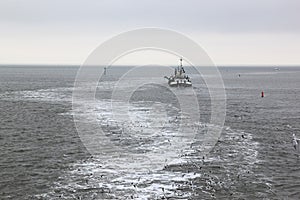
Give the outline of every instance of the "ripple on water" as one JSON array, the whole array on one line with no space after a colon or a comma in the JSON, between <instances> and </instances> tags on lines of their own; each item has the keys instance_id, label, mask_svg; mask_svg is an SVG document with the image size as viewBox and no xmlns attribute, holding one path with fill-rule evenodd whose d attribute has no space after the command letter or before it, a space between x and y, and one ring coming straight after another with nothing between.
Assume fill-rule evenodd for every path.
<instances>
[{"instance_id":1,"label":"ripple on water","mask_svg":"<svg viewBox=\"0 0 300 200\"><path fill-rule=\"evenodd\" d=\"M77 198L90 199L94 198L107 199L160 199L165 197L177 199L198 198L228 198L232 197L249 198L266 197L272 193L272 185L263 174L258 174L255 170L256 164L260 162L257 157L258 143L253 141L252 135L246 132L233 130L229 127L225 127L220 139L210 154L203 158L200 152L201 150L197 140L212 124L190 124L186 121L182 123L198 132L196 137L191 140L183 140L176 131L177 115L166 116L165 109L175 110L169 105L158 103L148 105L144 102L128 105L121 102L115 102L119 111L129 110L130 120L120 114L115 121L109 109L109 101L97 102L96 113L95 106L90 106L90 111L85 105L85 111L80 110L81 115L90 122L94 117L88 120L88 116L98 113L96 118L110 138L120 144L126 151L125 155L121 152L105 156L94 156L86 160L75 163L55 182L52 192L43 195L54 198L58 197L68 199ZM246 190L255 187L258 193L253 196ZM185 144L180 144L177 149L180 140ZM173 138L180 138L179 141Z\"/></svg>"}]
</instances>

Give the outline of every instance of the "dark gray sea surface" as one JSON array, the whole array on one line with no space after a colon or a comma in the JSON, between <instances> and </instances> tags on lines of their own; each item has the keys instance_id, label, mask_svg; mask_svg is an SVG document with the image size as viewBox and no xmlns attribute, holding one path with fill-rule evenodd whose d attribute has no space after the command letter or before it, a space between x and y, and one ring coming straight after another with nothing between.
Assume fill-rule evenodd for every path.
<instances>
[{"instance_id":1,"label":"dark gray sea surface","mask_svg":"<svg viewBox=\"0 0 300 200\"><path fill-rule=\"evenodd\" d=\"M210 121L212 107L209 90L205 84L205 78L199 76L191 69L186 69L193 82L193 88L169 88L163 77L154 80L158 84L148 84L140 86L133 92L129 102L111 99L115 86L122 74L131 67L110 67L97 85L96 101L72 105L72 93L78 66L0 66L0 199L300 199L300 160L292 144L292 133L300 138L300 67L280 67L279 71L271 67L219 67L225 85L226 97L226 116L221 135L213 149L204 157L199 153L201 136L207 129L216 125ZM105 147L105 154L92 155L86 147L86 143L82 142L82 133L77 132L75 124L79 118L87 131L101 129L105 133L99 145ZM192 124L181 110L175 93L186 97L186 104L189 105L189 92L194 89L199 102L200 123ZM131 85L124 83L116 89L120 93L130 90ZM197 132L193 139L185 137L187 132ZM184 132L178 132L180 122L183 127ZM140 77L130 77L129 82ZM87 86L83 91L89 91ZM262 90L265 96L261 98ZM81 116L75 120L74 116ZM110 109L113 103L114 109Z\"/></svg>"}]
</instances>

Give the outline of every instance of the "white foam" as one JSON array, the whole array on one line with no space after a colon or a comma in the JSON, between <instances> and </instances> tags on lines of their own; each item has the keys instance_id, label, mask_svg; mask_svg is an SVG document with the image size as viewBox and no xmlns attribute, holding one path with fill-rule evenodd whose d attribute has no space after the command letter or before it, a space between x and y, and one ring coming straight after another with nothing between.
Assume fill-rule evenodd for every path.
<instances>
[{"instance_id":1,"label":"white foam","mask_svg":"<svg viewBox=\"0 0 300 200\"><path fill-rule=\"evenodd\" d=\"M103 189L109 189L110 193L108 195L116 199L133 196L139 199L153 199L161 197L165 195L174 197L179 196L183 198L191 196L190 191L182 192L179 188L189 185L193 180L206 175L195 173L173 172L161 169L168 165L175 165L188 164L192 160L200 160L192 154L202 150L197 145L193 146L194 138L190 138L186 137L185 133L178 132L177 122L181 119L183 127L187 132L191 131L202 131L210 127L214 127L214 124L191 123L188 117L177 108L170 104L142 102L129 103L120 101L100 100L95 102L85 102L81 105L77 105L73 111L67 114L80 115L89 122L94 123L99 123L103 126L107 126L117 132L122 132L119 136L120 141L136 141L136 143L130 143L123 149L137 150L137 153L129 152L122 152L123 157L118 157L118 152L112 155L77 163L70 167L73 169L63 175L56 183L54 189L62 189L73 192L82 189L98 188L99 190ZM237 175L243 175L246 171L252 174L252 168L256 162L260 162L257 158L258 152L258 143L253 141L252 135L250 133L231 130L229 126L224 128L225 132L220 139L220 143L225 142L230 144L230 148L226 149L226 144L222 150L222 155L219 157L205 157L204 162L217 163L222 163L222 161L241 156L247 165L243 165ZM58 88L53 89L30 91L15 92L15 95L21 98L48 101L71 101L71 95L66 93L71 92L72 88ZM170 116L166 114L166 107L179 115ZM208 187L218 187L216 182L208 181ZM196 186L207 193L213 193L213 190L204 189L204 186ZM145 142L138 143L140 138ZM226 173L231 174L229 167ZM81 182L84 180L88 180L88 182ZM51 196L50 192L47 196Z\"/></svg>"}]
</instances>

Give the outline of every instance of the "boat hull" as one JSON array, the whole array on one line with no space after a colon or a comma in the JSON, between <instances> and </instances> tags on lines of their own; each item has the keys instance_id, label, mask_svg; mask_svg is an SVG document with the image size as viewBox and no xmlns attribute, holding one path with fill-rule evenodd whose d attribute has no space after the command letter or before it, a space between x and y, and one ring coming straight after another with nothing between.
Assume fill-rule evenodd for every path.
<instances>
[{"instance_id":1,"label":"boat hull","mask_svg":"<svg viewBox=\"0 0 300 200\"><path fill-rule=\"evenodd\" d=\"M168 83L170 85L168 86L175 87L191 87L192 85L192 83L190 82L177 82L173 81Z\"/></svg>"}]
</instances>

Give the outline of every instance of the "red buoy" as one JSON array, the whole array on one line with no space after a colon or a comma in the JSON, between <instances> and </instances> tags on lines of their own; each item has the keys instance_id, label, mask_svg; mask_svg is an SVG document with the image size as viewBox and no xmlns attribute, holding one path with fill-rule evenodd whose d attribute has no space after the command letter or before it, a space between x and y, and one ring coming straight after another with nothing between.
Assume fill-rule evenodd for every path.
<instances>
[{"instance_id":1,"label":"red buoy","mask_svg":"<svg viewBox=\"0 0 300 200\"><path fill-rule=\"evenodd\" d=\"M262 99L264 96L264 92L262 90L261 95Z\"/></svg>"}]
</instances>

